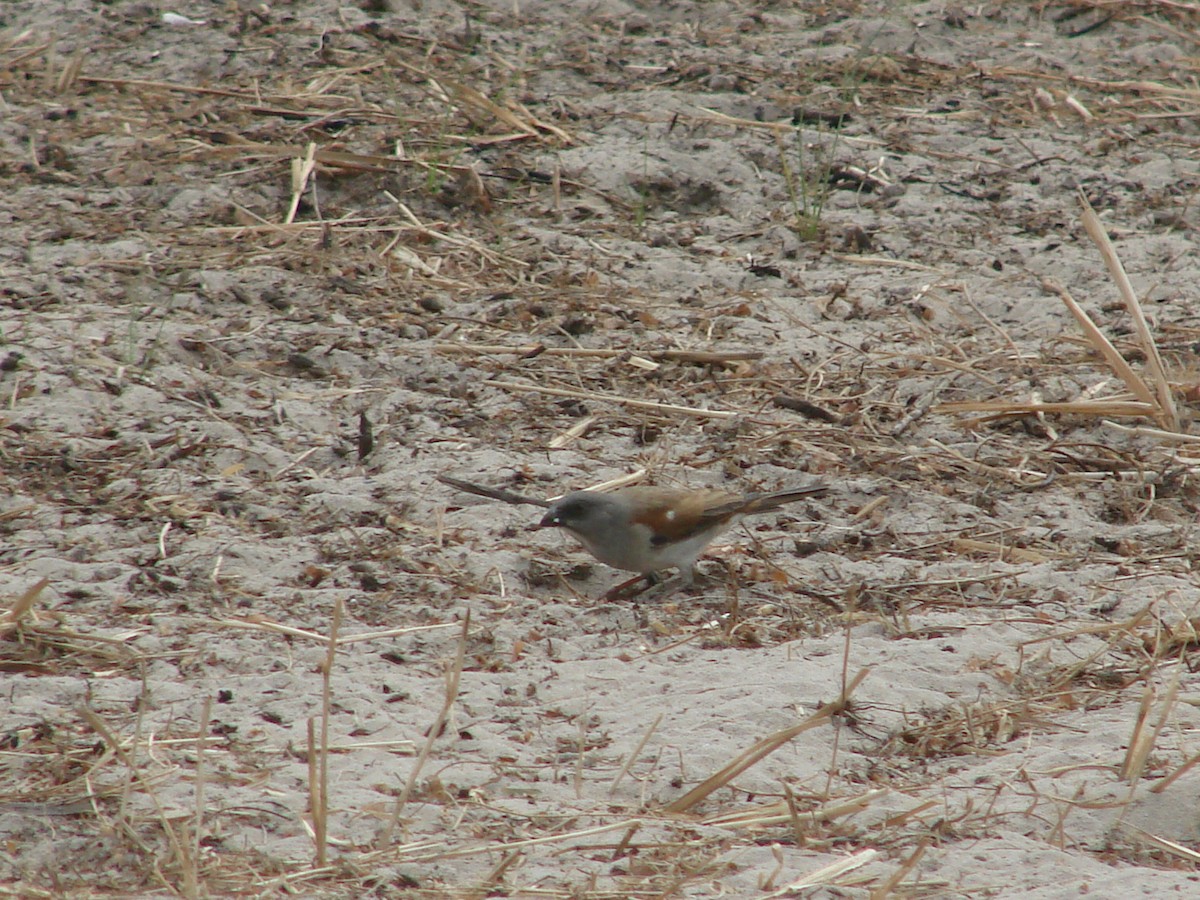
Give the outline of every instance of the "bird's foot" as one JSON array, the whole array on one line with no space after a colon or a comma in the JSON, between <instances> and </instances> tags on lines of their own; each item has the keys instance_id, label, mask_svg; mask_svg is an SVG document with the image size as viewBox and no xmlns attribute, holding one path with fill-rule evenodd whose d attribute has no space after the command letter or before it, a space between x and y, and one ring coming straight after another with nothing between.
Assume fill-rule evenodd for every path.
<instances>
[{"instance_id":1,"label":"bird's foot","mask_svg":"<svg viewBox=\"0 0 1200 900\"><path fill-rule=\"evenodd\" d=\"M601 599L609 602L617 600L630 600L639 598L652 588L662 585L662 589L656 596L656 601L662 601L685 589L693 587L695 583L695 576L683 573L665 579L659 572L652 572L644 575L640 575L619 584L605 593Z\"/></svg>"},{"instance_id":2,"label":"bird's foot","mask_svg":"<svg viewBox=\"0 0 1200 900\"><path fill-rule=\"evenodd\" d=\"M610 602L618 600L625 600L637 598L646 591L660 582L660 577L655 573L649 573L644 575L638 575L619 584L607 591L601 599Z\"/></svg>"}]
</instances>

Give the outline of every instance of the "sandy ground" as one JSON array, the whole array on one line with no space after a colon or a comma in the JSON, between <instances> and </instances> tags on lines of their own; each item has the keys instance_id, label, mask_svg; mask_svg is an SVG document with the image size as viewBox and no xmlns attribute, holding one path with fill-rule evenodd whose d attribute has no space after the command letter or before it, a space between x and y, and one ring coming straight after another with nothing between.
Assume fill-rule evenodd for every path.
<instances>
[{"instance_id":1,"label":"sandy ground","mask_svg":"<svg viewBox=\"0 0 1200 900\"><path fill-rule=\"evenodd\" d=\"M15 0L0 7L0 480L0 649L0 890L17 896L258 895L425 897L1162 897L1200 893L1200 775L1182 768L1199 753L1195 452L1142 408L1029 406L1125 398L1126 387L1088 341L1054 286L1070 291L1141 374L1147 353L1081 219L1081 193L1097 209L1147 313L1188 432L1199 342L1197 9L1188 3L668 3L385 0L355 4ZM529 531L539 512L452 491L440 473L544 498L635 472L646 482L761 490L825 480L831 496L745 522L712 548L692 593L613 604L596 599L621 579L559 534ZM757 761L688 793L760 741L804 722ZM325 808L313 798L325 745Z\"/></svg>"}]
</instances>

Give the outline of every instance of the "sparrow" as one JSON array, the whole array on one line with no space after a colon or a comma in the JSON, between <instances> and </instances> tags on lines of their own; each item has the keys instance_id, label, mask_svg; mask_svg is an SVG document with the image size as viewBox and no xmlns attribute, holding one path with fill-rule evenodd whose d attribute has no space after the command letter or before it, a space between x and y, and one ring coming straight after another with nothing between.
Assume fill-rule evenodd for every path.
<instances>
[{"instance_id":1,"label":"sparrow","mask_svg":"<svg viewBox=\"0 0 1200 900\"><path fill-rule=\"evenodd\" d=\"M650 486L634 486L607 493L584 491L571 492L550 505L537 528L558 527L570 532L596 559L615 568L638 573L651 585L656 581L656 572L673 567L678 569L684 586L695 580L697 559L714 539L743 516L765 512L803 498L826 494L827 486L815 484L788 490L739 496L713 489L678 489ZM635 578L609 591L609 597L641 579Z\"/></svg>"}]
</instances>

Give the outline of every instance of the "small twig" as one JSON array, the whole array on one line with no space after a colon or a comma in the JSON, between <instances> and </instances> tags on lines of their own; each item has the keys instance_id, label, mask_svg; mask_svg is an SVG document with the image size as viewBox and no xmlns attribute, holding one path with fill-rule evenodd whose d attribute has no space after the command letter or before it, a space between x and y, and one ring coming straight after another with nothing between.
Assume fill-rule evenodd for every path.
<instances>
[{"instance_id":1,"label":"small twig","mask_svg":"<svg viewBox=\"0 0 1200 900\"><path fill-rule=\"evenodd\" d=\"M891 437L900 437L906 431L918 420L924 417L938 398L943 390L950 381L947 377L936 382L924 395L920 397L907 414L900 419L890 430Z\"/></svg>"},{"instance_id":2,"label":"small twig","mask_svg":"<svg viewBox=\"0 0 1200 900\"><path fill-rule=\"evenodd\" d=\"M439 474L435 478L441 482L462 491L515 505L531 505L546 508L551 505L549 501L520 494L497 488L491 488L462 480L447 475Z\"/></svg>"},{"instance_id":3,"label":"small twig","mask_svg":"<svg viewBox=\"0 0 1200 900\"><path fill-rule=\"evenodd\" d=\"M641 827L641 821L635 821L629 827L625 834L617 844L610 859L613 861L620 859L625 855L634 836Z\"/></svg>"},{"instance_id":4,"label":"small twig","mask_svg":"<svg viewBox=\"0 0 1200 900\"><path fill-rule=\"evenodd\" d=\"M827 423L842 423L842 417L806 399L785 394L776 394L771 401L774 406L796 412L808 418Z\"/></svg>"},{"instance_id":5,"label":"small twig","mask_svg":"<svg viewBox=\"0 0 1200 900\"><path fill-rule=\"evenodd\" d=\"M587 743L587 734L589 718L587 710L577 717L576 760L573 782L576 800L582 799L583 793L583 775Z\"/></svg>"},{"instance_id":6,"label":"small twig","mask_svg":"<svg viewBox=\"0 0 1200 900\"><path fill-rule=\"evenodd\" d=\"M276 471L271 477L276 480L288 471L301 463L311 455L319 450L321 447L314 446L305 451Z\"/></svg>"},{"instance_id":7,"label":"small twig","mask_svg":"<svg viewBox=\"0 0 1200 900\"><path fill-rule=\"evenodd\" d=\"M793 838L797 847L803 847L805 843L805 834L806 830L800 818L800 814L793 788L784 780L781 784L783 790L788 818L792 828Z\"/></svg>"}]
</instances>

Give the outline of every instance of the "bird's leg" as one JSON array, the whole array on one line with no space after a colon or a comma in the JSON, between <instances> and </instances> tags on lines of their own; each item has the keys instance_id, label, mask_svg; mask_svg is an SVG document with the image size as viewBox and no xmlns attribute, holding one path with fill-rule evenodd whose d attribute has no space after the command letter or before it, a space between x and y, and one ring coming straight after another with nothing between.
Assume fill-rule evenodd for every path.
<instances>
[{"instance_id":1,"label":"bird's leg","mask_svg":"<svg viewBox=\"0 0 1200 900\"><path fill-rule=\"evenodd\" d=\"M632 599L639 596L648 590L664 582L664 578L656 571L633 577L606 592L602 599L609 602L618 599ZM692 587L696 580L697 570L694 562L690 565L680 567L678 575L667 582L664 591L657 599L663 600L675 594L680 590ZM638 588L638 582L646 582Z\"/></svg>"},{"instance_id":2,"label":"bird's leg","mask_svg":"<svg viewBox=\"0 0 1200 900\"><path fill-rule=\"evenodd\" d=\"M664 600L682 591L690 590L695 587L699 573L694 560L691 564L680 566L677 575L668 582L658 600Z\"/></svg>"},{"instance_id":3,"label":"bird's leg","mask_svg":"<svg viewBox=\"0 0 1200 900\"><path fill-rule=\"evenodd\" d=\"M652 572L644 575L640 574L617 585L604 594L602 599L606 601L612 601L620 599L631 599L638 596L658 583L660 579L657 574ZM642 581L646 582L635 590L633 589Z\"/></svg>"}]
</instances>

